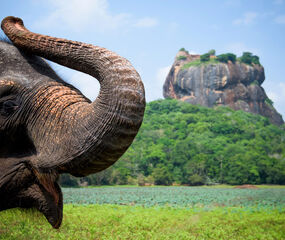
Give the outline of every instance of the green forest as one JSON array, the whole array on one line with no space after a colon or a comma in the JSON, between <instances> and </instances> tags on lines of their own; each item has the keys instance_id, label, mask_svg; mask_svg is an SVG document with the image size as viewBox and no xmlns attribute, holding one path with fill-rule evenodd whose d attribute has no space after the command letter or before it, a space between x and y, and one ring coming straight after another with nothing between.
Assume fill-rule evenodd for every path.
<instances>
[{"instance_id":1,"label":"green forest","mask_svg":"<svg viewBox=\"0 0 285 240\"><path fill-rule=\"evenodd\" d=\"M271 124L267 118L241 111L235 111L226 107L217 107L212 109L187 103L172 99L152 101L147 104L144 120L140 130L132 145L116 164L104 171L90 176L78 179L68 175L62 175L59 183L63 186L94 185L123 185L127 184L134 185L197 185L230 184L234 185L245 184L285 184L285 125L279 127Z\"/></svg>"}]
</instances>

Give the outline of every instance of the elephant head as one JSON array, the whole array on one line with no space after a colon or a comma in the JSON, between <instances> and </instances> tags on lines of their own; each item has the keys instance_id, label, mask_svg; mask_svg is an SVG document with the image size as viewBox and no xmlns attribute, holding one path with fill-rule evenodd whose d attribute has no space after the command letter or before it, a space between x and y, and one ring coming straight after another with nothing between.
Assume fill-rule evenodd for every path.
<instances>
[{"instance_id":1,"label":"elephant head","mask_svg":"<svg viewBox=\"0 0 285 240\"><path fill-rule=\"evenodd\" d=\"M132 142L138 131L142 122L145 106L145 97L143 84L138 73L127 60L104 48L83 43L33 33L25 28L21 19L13 17L6 17L2 22L1 27L13 44L6 41L0 41L0 210L18 207L28 208L34 207L43 213L51 225L56 229L60 226L62 219L62 195L61 190L56 181L60 173L69 173L75 176L85 176L89 174L98 172L110 166L125 152ZM61 79L48 65L41 57L65 66L88 74L96 78L100 84L100 93L93 103L78 90Z\"/></svg>"}]
</instances>

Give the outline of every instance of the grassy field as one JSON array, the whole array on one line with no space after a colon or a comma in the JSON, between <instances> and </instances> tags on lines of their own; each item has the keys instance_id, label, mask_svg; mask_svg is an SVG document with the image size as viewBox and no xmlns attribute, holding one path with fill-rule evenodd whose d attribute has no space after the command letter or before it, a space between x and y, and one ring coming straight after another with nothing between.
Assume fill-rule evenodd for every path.
<instances>
[{"instance_id":1,"label":"grassy field","mask_svg":"<svg viewBox=\"0 0 285 240\"><path fill-rule=\"evenodd\" d=\"M218 188L209 189L205 188L169 187L141 188L109 187L107 188L63 189L65 202L73 202L65 204L63 224L59 230L52 229L43 216L35 210L25 210L13 209L0 212L0 239L134 239L265 239L285 239L285 188L276 188L246 189ZM117 204L106 204L103 200L113 199ZM95 198L95 204L87 204L87 202ZM198 203L193 204L192 199L201 199ZM223 199L224 205L216 203ZM170 203L176 199L176 204ZM137 199L134 202L131 196ZM98 199L102 202L97 203Z\"/></svg>"}]
</instances>

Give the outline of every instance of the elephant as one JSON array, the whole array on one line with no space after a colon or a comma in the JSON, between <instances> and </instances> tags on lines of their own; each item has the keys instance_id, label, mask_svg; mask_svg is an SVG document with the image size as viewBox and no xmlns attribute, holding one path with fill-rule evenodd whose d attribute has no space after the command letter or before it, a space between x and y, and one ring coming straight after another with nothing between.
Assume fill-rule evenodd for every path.
<instances>
[{"instance_id":1,"label":"elephant","mask_svg":"<svg viewBox=\"0 0 285 240\"><path fill-rule=\"evenodd\" d=\"M10 16L2 19L1 28L9 39L0 41L0 205L0 211L17 207L24 208L35 208L43 214L52 227L59 228L62 222L63 210L63 196L57 181L60 174L67 173L77 177L81 177L104 170L116 162L124 153L132 143L142 123L146 103L144 86L140 76L128 60L107 49L89 44L33 33L26 28L20 18ZM97 79L100 84L100 91L96 100L92 102L77 89L60 78L44 59L90 75Z\"/></svg>"}]
</instances>

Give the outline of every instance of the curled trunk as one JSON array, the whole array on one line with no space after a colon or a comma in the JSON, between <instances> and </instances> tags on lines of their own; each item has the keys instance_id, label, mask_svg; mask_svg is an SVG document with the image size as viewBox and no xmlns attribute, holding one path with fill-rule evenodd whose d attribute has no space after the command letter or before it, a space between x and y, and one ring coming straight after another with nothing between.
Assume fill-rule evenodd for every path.
<instances>
[{"instance_id":1,"label":"curled trunk","mask_svg":"<svg viewBox=\"0 0 285 240\"><path fill-rule=\"evenodd\" d=\"M5 33L15 45L29 53L40 56L62 65L88 74L94 77L99 81L101 86L99 95L95 101L91 102L83 96L80 92L64 82L57 79L53 79L39 84L36 92L33 97L33 105L38 107L27 119L30 136L34 142L37 153L36 157L31 161L33 166L42 172L54 170L61 172L68 172L76 176L83 176L103 170L114 163L129 147L137 133L142 122L145 106L145 97L143 84L139 75L127 60L106 49L88 44L32 33L25 28L21 19L7 16L2 22L1 26Z\"/></svg>"}]
</instances>

